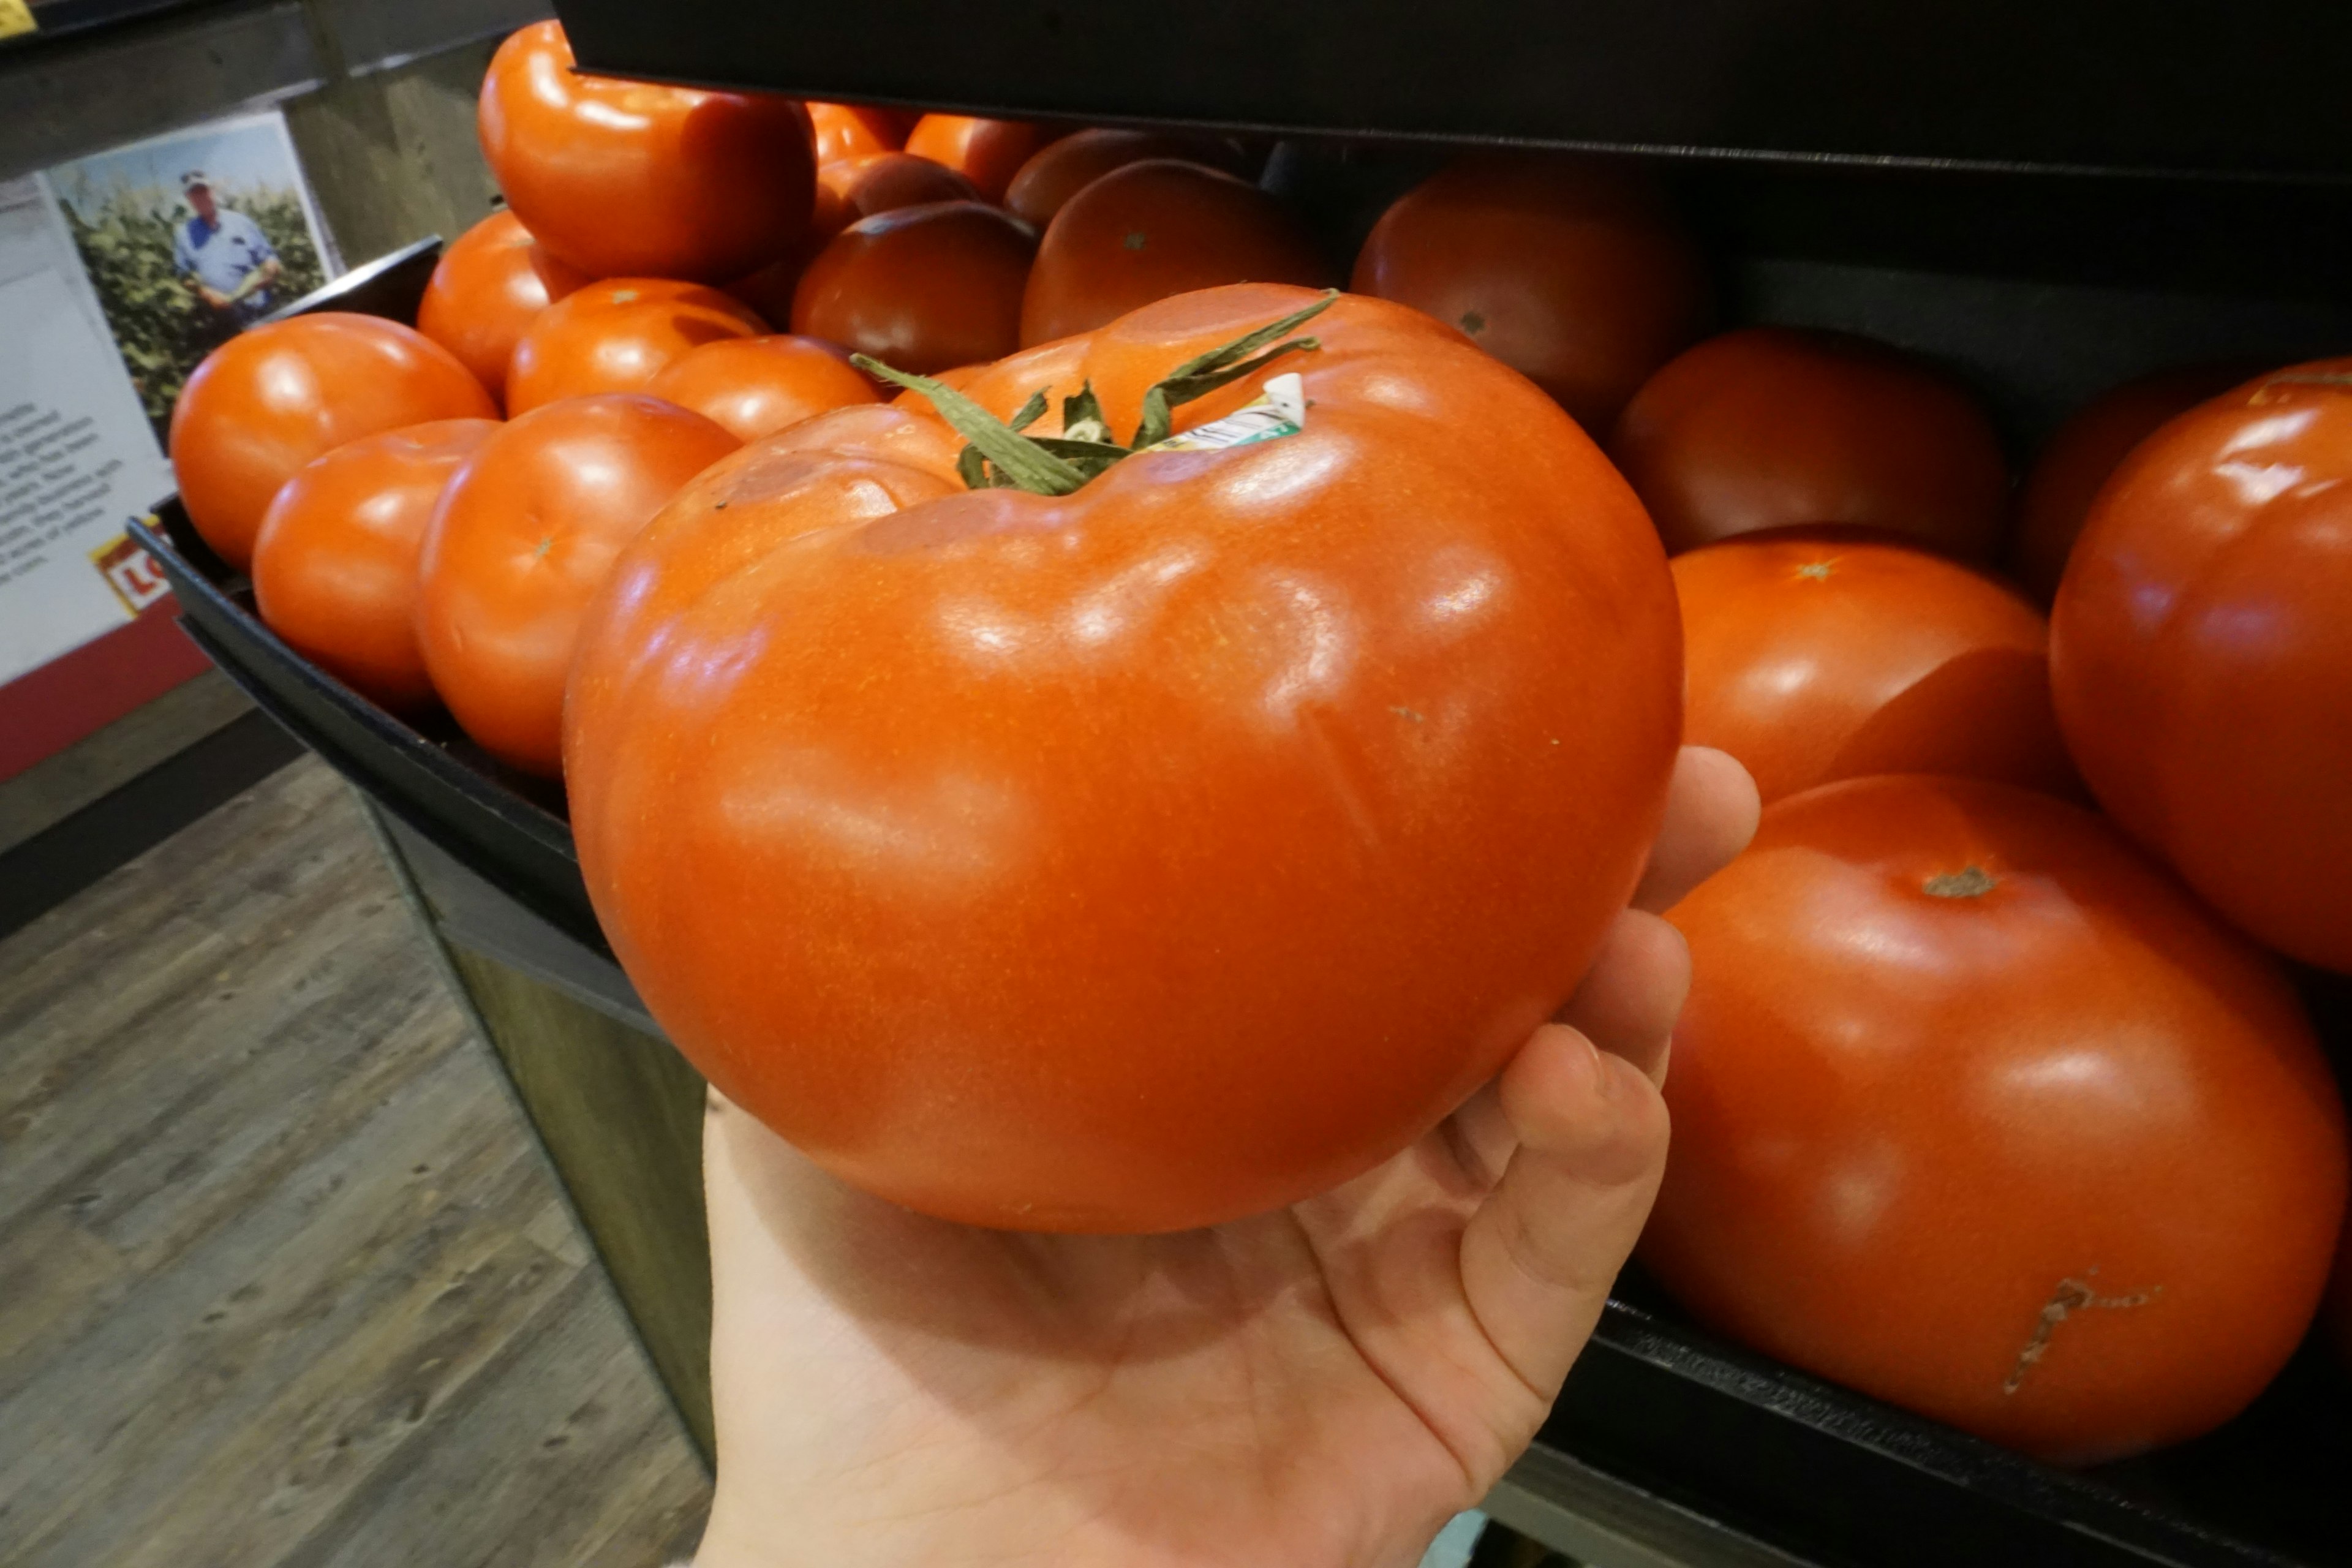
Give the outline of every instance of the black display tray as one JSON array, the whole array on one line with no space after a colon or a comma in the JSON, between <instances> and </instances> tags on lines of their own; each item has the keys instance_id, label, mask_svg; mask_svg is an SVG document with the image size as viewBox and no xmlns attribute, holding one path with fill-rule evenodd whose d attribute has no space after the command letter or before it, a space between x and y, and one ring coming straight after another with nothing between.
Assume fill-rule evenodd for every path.
<instances>
[{"instance_id":1,"label":"black display tray","mask_svg":"<svg viewBox=\"0 0 2352 1568\"><path fill-rule=\"evenodd\" d=\"M2352 103L2339 79L2352 50L2352 8L2323 0L1294 0L1278 5L1213 0L1172 8L1031 0L819 6L679 0L650 10L629 0L561 0L557 6L583 67L613 74L985 112L1255 127L1293 132L1484 139L1743 156L2310 177L2352 174Z\"/></svg>"},{"instance_id":2,"label":"black display tray","mask_svg":"<svg viewBox=\"0 0 2352 1568\"><path fill-rule=\"evenodd\" d=\"M2101 1567L2245 1568L2352 1562L2352 1489L2341 1482L2338 1456L2352 1451L2352 1387L2315 1352L2305 1355L2247 1415L2200 1442L2092 1475L2062 1472L1722 1343L1684 1321L1631 1270L1538 1441L1539 1445L1811 1564L1969 1568L1997 1562ZM249 586L203 544L174 501L133 531L172 582L189 633L262 708L384 808L453 855L529 912L604 953L557 790L498 767L443 720L412 723L384 712L298 656L255 616ZM2025 284L1957 283L1948 276L1748 258L1732 270L1757 313L1802 316L1801 303L1876 278L1848 307L1949 337L1951 353L1997 394L2001 365L2071 353L2065 313ZM278 313L345 309L410 320L439 248L428 240L369 266ZM2340 304L2309 301L2255 310L2253 326L2288 339L2352 326ZM2172 336L2202 316L2142 299L2150 320L2116 353L2153 361L2179 350Z\"/></svg>"}]
</instances>

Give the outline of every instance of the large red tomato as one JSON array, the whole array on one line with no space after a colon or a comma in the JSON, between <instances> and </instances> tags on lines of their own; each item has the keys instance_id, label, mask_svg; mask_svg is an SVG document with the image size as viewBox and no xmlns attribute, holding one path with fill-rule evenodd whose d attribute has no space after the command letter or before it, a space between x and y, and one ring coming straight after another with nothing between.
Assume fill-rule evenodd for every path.
<instances>
[{"instance_id":1,"label":"large red tomato","mask_svg":"<svg viewBox=\"0 0 2352 1568\"><path fill-rule=\"evenodd\" d=\"M2179 417L2140 446L2099 494L2067 567L2053 613L2052 668L2058 715L2078 765L2102 805L2131 833L2156 848L2222 913L2271 946L2326 968L2352 973L2352 359L2281 370Z\"/></svg>"},{"instance_id":2,"label":"large red tomato","mask_svg":"<svg viewBox=\"0 0 2352 1568\"><path fill-rule=\"evenodd\" d=\"M256 535L278 487L310 461L337 446L378 432L443 419L495 418L499 411L486 390L448 351L404 325L371 316L324 311L266 324L237 335L208 355L186 382L171 418L170 450L181 500L200 535L232 567L249 566Z\"/></svg>"},{"instance_id":3,"label":"large red tomato","mask_svg":"<svg viewBox=\"0 0 2352 1568\"><path fill-rule=\"evenodd\" d=\"M924 115L907 135L903 150L941 164L969 178L987 202L1001 202L1016 173L1034 153L1053 140L1055 133L1041 126L1026 122L936 113Z\"/></svg>"},{"instance_id":4,"label":"large red tomato","mask_svg":"<svg viewBox=\"0 0 2352 1568\"><path fill-rule=\"evenodd\" d=\"M518 342L509 367L507 395L508 411L516 415L561 399L606 393L643 392L666 367L703 344L764 334L768 324L736 297L708 287L659 279L615 279L584 286L542 311Z\"/></svg>"},{"instance_id":5,"label":"large red tomato","mask_svg":"<svg viewBox=\"0 0 2352 1568\"><path fill-rule=\"evenodd\" d=\"M2197 365L2163 371L2116 386L2076 411L2047 441L2020 489L2016 524L2004 559L2008 571L2044 605L2053 599L2068 557L2099 489L2133 449L2170 418L2258 374L2259 366Z\"/></svg>"},{"instance_id":6,"label":"large red tomato","mask_svg":"<svg viewBox=\"0 0 2352 1568\"><path fill-rule=\"evenodd\" d=\"M417 330L452 352L495 397L503 399L508 368L517 343L543 309L590 281L586 275L545 252L510 211L499 211L480 221L445 250L423 296L417 317Z\"/></svg>"},{"instance_id":7,"label":"large red tomato","mask_svg":"<svg viewBox=\"0 0 2352 1568\"><path fill-rule=\"evenodd\" d=\"M1020 327L1022 344L1035 344L1092 330L1156 300L1223 284L1262 282L1320 286L1336 280L1334 270L1299 223L1274 197L1234 175L1184 160L1158 159L1129 163L1093 181L1061 206L1040 244L1023 299Z\"/></svg>"},{"instance_id":8,"label":"large red tomato","mask_svg":"<svg viewBox=\"0 0 2352 1568\"><path fill-rule=\"evenodd\" d=\"M810 100L805 106L811 117L814 138L814 154L819 167L841 159L899 150L917 117L903 111Z\"/></svg>"},{"instance_id":9,"label":"large red tomato","mask_svg":"<svg viewBox=\"0 0 2352 1568\"><path fill-rule=\"evenodd\" d=\"M1035 246L1031 230L1009 215L976 202L958 201L899 208L860 220L843 231L810 263L796 289L791 323L793 332L833 341L910 373L924 374L995 359L1017 346L1023 289Z\"/></svg>"},{"instance_id":10,"label":"large red tomato","mask_svg":"<svg viewBox=\"0 0 2352 1568\"><path fill-rule=\"evenodd\" d=\"M647 396L608 395L560 401L516 418L482 445L451 479L429 524L420 560L416 630L433 685L461 726L486 751L514 767L551 777L560 773L562 693L583 611L625 543L693 476L741 443L701 416Z\"/></svg>"},{"instance_id":11,"label":"large red tomato","mask_svg":"<svg viewBox=\"0 0 2352 1568\"><path fill-rule=\"evenodd\" d=\"M2216 921L2095 816L2038 794L1980 781L1906 776L1847 781L1775 804L1749 850L1669 914L1689 941L1695 983L1675 1036L1668 1084L1675 1148L1640 1256L1699 1321L1767 1353L1994 1440L2067 1463L2100 1461L2197 1436L2242 1409L2293 1354L2319 1301L2347 1189L2345 1112L2298 1002L2275 963Z\"/></svg>"},{"instance_id":12,"label":"large red tomato","mask_svg":"<svg viewBox=\"0 0 2352 1568\"><path fill-rule=\"evenodd\" d=\"M1240 174L1246 161L1236 144L1215 138L1173 132L1099 127L1080 131L1044 146L1024 163L1004 193L1003 205L1017 216L1043 231L1070 197L1105 174L1130 163L1153 159L1187 160Z\"/></svg>"},{"instance_id":13,"label":"large red tomato","mask_svg":"<svg viewBox=\"0 0 2352 1568\"><path fill-rule=\"evenodd\" d=\"M778 335L713 342L691 352L667 367L649 386L650 395L703 415L742 440L755 439L835 407L878 401L872 383L833 345L811 339Z\"/></svg>"},{"instance_id":14,"label":"large red tomato","mask_svg":"<svg viewBox=\"0 0 2352 1568\"><path fill-rule=\"evenodd\" d=\"M1725 541L1675 557L1673 567L1684 619L1687 683L1685 741L1727 751L1749 768L1766 802L1843 778L1897 773L1957 773L2072 795L2080 791L2050 704L2046 622L2020 595L1988 576L1891 537L1854 531L1786 531Z\"/></svg>"},{"instance_id":15,"label":"large red tomato","mask_svg":"<svg viewBox=\"0 0 2352 1568\"><path fill-rule=\"evenodd\" d=\"M843 159L824 165L820 172L814 230L826 240L854 221L885 211L932 202L979 200L979 192L966 177L928 159L900 152L886 152Z\"/></svg>"},{"instance_id":16,"label":"large red tomato","mask_svg":"<svg viewBox=\"0 0 2352 1568\"><path fill-rule=\"evenodd\" d=\"M480 93L478 124L484 154L512 210L549 250L593 277L659 277L716 282L743 275L787 251L809 223L815 174L809 115L797 101L772 95L711 91L579 73L560 22L527 26L508 38L494 56Z\"/></svg>"},{"instance_id":17,"label":"large red tomato","mask_svg":"<svg viewBox=\"0 0 2352 1568\"><path fill-rule=\"evenodd\" d=\"M1356 260L1351 289L1414 306L1465 331L1482 347L1536 381L1596 437L1605 437L1620 411L1647 378L1700 333L1710 310L1710 290L1704 261L1659 191L1636 171L1611 164L1554 157L1486 154L1461 159L1397 200L1376 224Z\"/></svg>"},{"instance_id":18,"label":"large red tomato","mask_svg":"<svg viewBox=\"0 0 2352 1568\"><path fill-rule=\"evenodd\" d=\"M1303 377L1304 429L1246 445L1129 457L1066 495L963 485L944 426L902 407L846 408L754 444L695 480L628 551L584 633L566 719L572 823L591 891L617 952L664 1028L722 1090L847 1180L931 1214L1018 1228L1160 1230L1252 1214L1331 1187L1426 1131L1493 1072L1570 989L1642 869L1678 738L1680 678L1672 581L1636 501L1587 438L1538 391L1417 311L1350 298L1311 322L1321 349L1289 353L1178 412L1186 429L1257 398L1276 371ZM1316 301L1304 289L1238 286L1162 302L1103 329L1078 367L1122 441L1135 433L1149 386L1180 363Z\"/></svg>"},{"instance_id":19,"label":"large red tomato","mask_svg":"<svg viewBox=\"0 0 2352 1568\"><path fill-rule=\"evenodd\" d=\"M2008 509L2008 474L1999 441L1986 416L1965 389L1921 363L1869 340L1827 332L1760 326L1727 332L1694 346L1658 370L1626 405L1611 442L1612 455L1646 505L1671 552L1729 536L1777 527L1845 524L1888 529L1967 561L1989 562L1999 544Z\"/></svg>"},{"instance_id":20,"label":"large red tomato","mask_svg":"<svg viewBox=\"0 0 2352 1568\"><path fill-rule=\"evenodd\" d=\"M424 535L439 497L462 462L500 426L488 419L457 419L412 426L348 442L308 464L281 487L259 530L252 566L253 589L262 619L289 646L358 691L394 710L414 711L429 707L435 699L415 629L418 567Z\"/></svg>"}]
</instances>

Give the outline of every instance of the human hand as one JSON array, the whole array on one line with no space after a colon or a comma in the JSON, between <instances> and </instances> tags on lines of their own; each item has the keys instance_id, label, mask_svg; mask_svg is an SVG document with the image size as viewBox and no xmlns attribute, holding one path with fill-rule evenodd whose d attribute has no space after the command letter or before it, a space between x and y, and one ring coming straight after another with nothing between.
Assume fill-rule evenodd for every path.
<instances>
[{"instance_id":1,"label":"human hand","mask_svg":"<svg viewBox=\"0 0 2352 1568\"><path fill-rule=\"evenodd\" d=\"M1647 876L1574 996L1493 1081L1434 1131L1365 1176L1290 1209L1203 1230L1153 1237L1037 1236L960 1226L913 1214L845 1186L714 1095L704 1139L715 1294L712 1367L719 1454L717 1495L696 1568L1021 1564L1047 1568L1411 1568L1445 1519L1480 1500L1538 1430L1640 1231L1664 1169L1668 1119L1656 1088L1689 976L1687 952L1660 912L1737 853L1755 829L1758 796L1743 768L1720 752L1684 749Z\"/></svg>"}]
</instances>

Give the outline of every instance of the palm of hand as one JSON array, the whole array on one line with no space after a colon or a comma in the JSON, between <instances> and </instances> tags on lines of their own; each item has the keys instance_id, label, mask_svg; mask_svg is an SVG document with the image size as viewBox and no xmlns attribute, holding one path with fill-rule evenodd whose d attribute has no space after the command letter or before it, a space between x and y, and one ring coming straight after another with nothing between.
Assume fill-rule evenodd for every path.
<instances>
[{"instance_id":1,"label":"palm of hand","mask_svg":"<svg viewBox=\"0 0 2352 1568\"><path fill-rule=\"evenodd\" d=\"M809 1563L1267 1564L1269 1568L1408 1568L1445 1517L1475 1502L1532 1437L1639 1229L1663 1165L1666 1118L1653 1084L1687 970L1677 938L1654 917L1628 911L1564 1017L1578 1026L1540 1030L1504 1074L1436 1131L1364 1177L1290 1209L1206 1230L1149 1237L1053 1237L977 1230L917 1215L840 1185L741 1113L715 1101L705 1144L718 1310L712 1342L721 1480L700 1565ZM1738 848L1753 825L1753 789L1689 752L1642 904L1660 908Z\"/></svg>"}]
</instances>

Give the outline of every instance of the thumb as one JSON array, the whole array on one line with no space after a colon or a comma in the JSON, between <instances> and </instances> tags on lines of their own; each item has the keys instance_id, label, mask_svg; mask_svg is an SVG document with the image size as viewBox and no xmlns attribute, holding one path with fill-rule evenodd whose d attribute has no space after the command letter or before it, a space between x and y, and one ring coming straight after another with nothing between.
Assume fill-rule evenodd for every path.
<instances>
[{"instance_id":1,"label":"thumb","mask_svg":"<svg viewBox=\"0 0 2352 1568\"><path fill-rule=\"evenodd\" d=\"M1519 1142L1500 1182L1473 1215L1463 1236L1460 1258L1465 1300L1496 1352L1534 1391L1550 1399L1594 1329L1610 1289L1639 1236L1664 1173L1669 1121L1664 1101L1647 1076L1623 1058L1600 1050L1580 1031L1555 1024L1538 1030L1498 1079L1501 1110Z\"/></svg>"}]
</instances>

